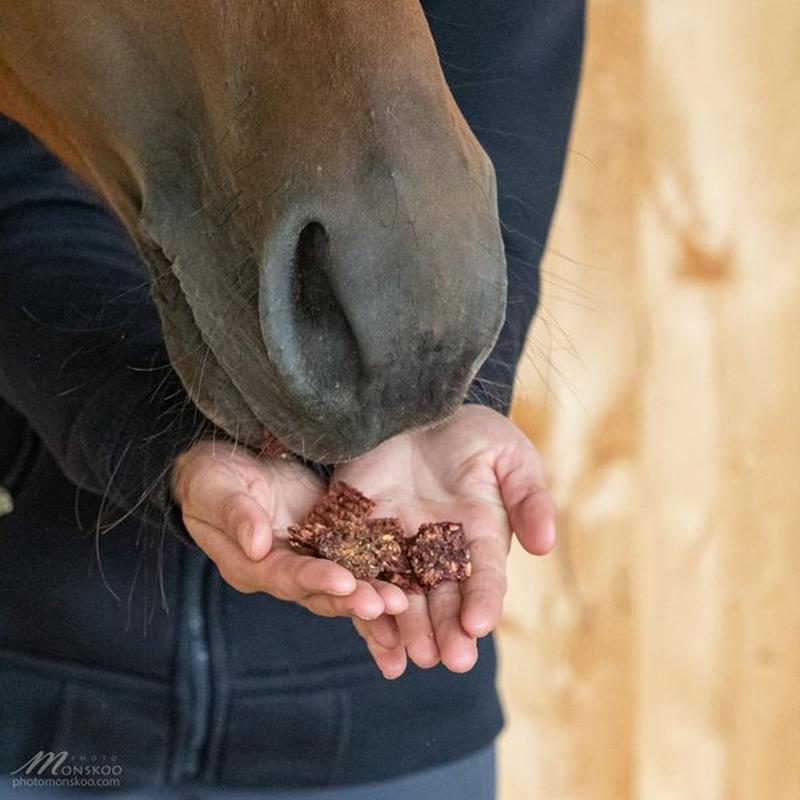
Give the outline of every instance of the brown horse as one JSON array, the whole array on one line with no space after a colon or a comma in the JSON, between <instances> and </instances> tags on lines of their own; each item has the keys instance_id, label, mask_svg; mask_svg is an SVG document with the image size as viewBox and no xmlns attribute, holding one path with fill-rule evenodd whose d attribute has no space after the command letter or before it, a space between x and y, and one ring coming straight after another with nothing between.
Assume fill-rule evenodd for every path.
<instances>
[{"instance_id":1,"label":"brown horse","mask_svg":"<svg viewBox=\"0 0 800 800\"><path fill-rule=\"evenodd\" d=\"M263 0L254 3L217 0L0 0L0 110L25 125L102 193L132 235L148 267L170 357L191 397L207 416L241 440L256 442L268 427L291 448L319 461L339 461L359 455L394 433L443 418L459 406L474 375L496 340L505 310L506 279L493 168L459 112L445 82L419 0Z\"/></svg>"}]
</instances>

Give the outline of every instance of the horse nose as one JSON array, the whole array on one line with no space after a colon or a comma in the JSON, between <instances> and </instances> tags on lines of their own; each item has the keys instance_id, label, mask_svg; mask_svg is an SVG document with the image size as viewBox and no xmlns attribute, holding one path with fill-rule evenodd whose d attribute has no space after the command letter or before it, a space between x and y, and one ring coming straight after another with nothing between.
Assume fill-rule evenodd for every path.
<instances>
[{"instance_id":1,"label":"horse nose","mask_svg":"<svg viewBox=\"0 0 800 800\"><path fill-rule=\"evenodd\" d=\"M502 323L505 301L501 255L487 256L486 248L470 247L468 236L445 252L444 243L427 253L421 250L411 228L400 225L388 226L370 218L368 212L358 219L332 211L326 218L321 214L295 222L269 238L261 282L260 301L261 330L269 359L274 364L289 416L302 420L306 436L315 431L322 441L316 448L354 457L406 428L439 419L457 407L482 359L488 354ZM301 449L305 443L292 441L292 429L277 431L288 445ZM476 281L477 274L498 276L496 281Z\"/></svg>"}]
</instances>

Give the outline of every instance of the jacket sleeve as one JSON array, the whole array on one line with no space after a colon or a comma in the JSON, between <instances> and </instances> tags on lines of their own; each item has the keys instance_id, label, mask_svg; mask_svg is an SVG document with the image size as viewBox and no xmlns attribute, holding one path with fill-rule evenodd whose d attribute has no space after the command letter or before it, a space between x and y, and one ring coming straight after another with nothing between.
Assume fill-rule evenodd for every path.
<instances>
[{"instance_id":1,"label":"jacket sleeve","mask_svg":"<svg viewBox=\"0 0 800 800\"><path fill-rule=\"evenodd\" d=\"M582 63L585 5L583 0L495 0L489 3L478 0L422 0L447 80L462 113L496 168L499 210L508 268L508 294L506 320L496 345L471 386L466 401L488 405L505 414L509 412L513 382L539 298L540 263L559 192Z\"/></svg>"},{"instance_id":2,"label":"jacket sleeve","mask_svg":"<svg viewBox=\"0 0 800 800\"><path fill-rule=\"evenodd\" d=\"M169 491L169 468L176 454L190 445L205 424L190 402L167 358L157 315L140 260L130 240L114 216L31 135L11 121L0 116L0 396L24 416L74 484L105 497L108 502L160 526L165 520L179 532L183 530Z\"/></svg>"}]
</instances>

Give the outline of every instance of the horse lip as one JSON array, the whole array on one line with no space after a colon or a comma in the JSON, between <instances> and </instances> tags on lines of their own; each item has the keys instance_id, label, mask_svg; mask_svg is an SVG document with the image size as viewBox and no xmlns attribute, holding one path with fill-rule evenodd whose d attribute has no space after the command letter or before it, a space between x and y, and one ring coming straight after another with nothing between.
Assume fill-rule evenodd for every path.
<instances>
[{"instance_id":1,"label":"horse lip","mask_svg":"<svg viewBox=\"0 0 800 800\"><path fill-rule=\"evenodd\" d=\"M218 360L214 358L215 365L225 376L226 388L239 404L248 411L251 419L243 419L237 414L235 424L202 401L199 384L195 392L187 385L178 366L170 359L172 367L181 379L188 396L205 417L237 440L249 445L256 445L263 434L265 426ZM156 241L150 239L147 246L142 248L144 257L153 270L152 281L157 285L159 293L173 309L183 304L189 313L183 316L182 323L192 325L192 333L199 338L213 357L213 352L202 329L195 320L192 306L182 287L178 278L173 269L173 264L177 256L171 258L167 251Z\"/></svg>"}]
</instances>

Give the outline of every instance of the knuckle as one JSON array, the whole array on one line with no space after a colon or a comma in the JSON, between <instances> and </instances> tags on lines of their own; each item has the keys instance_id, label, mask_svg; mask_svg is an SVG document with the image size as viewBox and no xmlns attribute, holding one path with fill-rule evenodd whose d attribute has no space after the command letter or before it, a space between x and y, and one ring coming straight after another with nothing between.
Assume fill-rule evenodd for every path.
<instances>
[{"instance_id":1,"label":"knuckle","mask_svg":"<svg viewBox=\"0 0 800 800\"><path fill-rule=\"evenodd\" d=\"M272 587L267 590L270 595L275 598L279 600L286 601L290 601L303 602L302 600L292 596L290 593L281 588L277 587Z\"/></svg>"},{"instance_id":2,"label":"knuckle","mask_svg":"<svg viewBox=\"0 0 800 800\"><path fill-rule=\"evenodd\" d=\"M298 590L289 582L269 580L265 582L265 591L277 599L284 601L304 604L312 599L310 595Z\"/></svg>"},{"instance_id":3,"label":"knuckle","mask_svg":"<svg viewBox=\"0 0 800 800\"><path fill-rule=\"evenodd\" d=\"M324 599L318 597L310 596L300 603L302 605L317 615L330 618L337 616L335 612L329 606Z\"/></svg>"},{"instance_id":4,"label":"knuckle","mask_svg":"<svg viewBox=\"0 0 800 800\"><path fill-rule=\"evenodd\" d=\"M505 567L498 564L493 563L485 565L484 570L484 587L487 583L491 589L505 594L508 586L508 579Z\"/></svg>"},{"instance_id":5,"label":"knuckle","mask_svg":"<svg viewBox=\"0 0 800 800\"><path fill-rule=\"evenodd\" d=\"M312 585L317 566L312 560L303 561L294 568L293 580L300 586L308 586Z\"/></svg>"}]
</instances>

